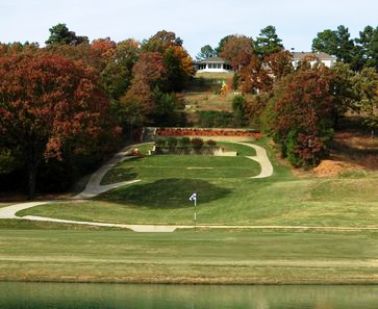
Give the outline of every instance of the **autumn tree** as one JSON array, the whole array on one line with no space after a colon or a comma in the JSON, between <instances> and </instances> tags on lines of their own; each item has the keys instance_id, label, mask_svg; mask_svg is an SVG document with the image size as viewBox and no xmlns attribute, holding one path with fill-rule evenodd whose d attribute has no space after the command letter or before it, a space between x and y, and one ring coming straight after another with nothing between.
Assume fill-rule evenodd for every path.
<instances>
[{"instance_id":1,"label":"autumn tree","mask_svg":"<svg viewBox=\"0 0 378 309\"><path fill-rule=\"evenodd\" d=\"M235 75L244 93L257 93L261 91L269 91L272 89L274 82L278 80L292 71L291 56L289 52L281 50L281 47L273 48L272 45L269 52L268 51L263 55L258 55L254 49L253 43L252 39L245 36L230 36L225 43L221 55L224 58L229 61L235 71ZM270 29L264 29L267 31Z\"/></svg>"},{"instance_id":2,"label":"autumn tree","mask_svg":"<svg viewBox=\"0 0 378 309\"><path fill-rule=\"evenodd\" d=\"M8 43L0 43L0 57L2 56L9 55L13 55L24 52L34 52L38 50L39 48L39 44L35 42L31 42L26 41L25 43L18 42Z\"/></svg>"},{"instance_id":3,"label":"autumn tree","mask_svg":"<svg viewBox=\"0 0 378 309\"><path fill-rule=\"evenodd\" d=\"M183 48L182 46L173 46L168 48L164 54L164 62L166 70L166 81L164 85L164 90L168 92L177 92L182 90L185 86L190 77L194 75L194 71L191 57L188 54Z\"/></svg>"},{"instance_id":4,"label":"autumn tree","mask_svg":"<svg viewBox=\"0 0 378 309\"><path fill-rule=\"evenodd\" d=\"M90 45L91 45L91 47L95 52L99 54L99 56L109 61L113 56L115 52L116 48L116 43L113 41L108 37L106 38L102 38L93 40Z\"/></svg>"},{"instance_id":5,"label":"autumn tree","mask_svg":"<svg viewBox=\"0 0 378 309\"><path fill-rule=\"evenodd\" d=\"M239 72L241 88L242 92L247 93L257 93L261 91L268 91L272 89L274 79L269 70L265 66L264 62L259 58L255 54L250 60L248 64L241 67Z\"/></svg>"},{"instance_id":6,"label":"autumn tree","mask_svg":"<svg viewBox=\"0 0 378 309\"><path fill-rule=\"evenodd\" d=\"M280 81L274 91L274 117L272 130L275 141L281 146L282 155L288 158L291 163L295 166L309 167L318 164L320 160L328 154L328 144L332 136L332 118L334 107L333 82L333 74L327 67L322 66L313 68L303 68L289 75Z\"/></svg>"},{"instance_id":7,"label":"autumn tree","mask_svg":"<svg viewBox=\"0 0 378 309\"><path fill-rule=\"evenodd\" d=\"M173 32L164 30L161 30L147 40L144 41L142 45L142 50L146 52L158 52L162 54L169 48L173 46L182 46L183 42L181 38L175 36L177 35Z\"/></svg>"},{"instance_id":8,"label":"autumn tree","mask_svg":"<svg viewBox=\"0 0 378 309\"><path fill-rule=\"evenodd\" d=\"M122 41L116 44L114 51L112 51L112 55L109 60L106 64L105 68L101 72L101 79L104 87L107 92L111 98L117 100L124 95L131 84L132 78L132 72L134 64L137 62L140 53L139 44L138 42L132 39L127 39L129 40Z\"/></svg>"},{"instance_id":9,"label":"autumn tree","mask_svg":"<svg viewBox=\"0 0 378 309\"><path fill-rule=\"evenodd\" d=\"M251 38L244 36L232 36L227 39L224 45L220 56L228 61L236 72L240 69L240 68L249 64L254 54L253 42Z\"/></svg>"},{"instance_id":10,"label":"autumn tree","mask_svg":"<svg viewBox=\"0 0 378 309\"><path fill-rule=\"evenodd\" d=\"M88 37L84 36L77 36L75 32L74 31L70 31L67 26L63 23L59 23L49 29L50 33L50 35L48 39L44 42L48 45L61 44L74 45L78 45L82 43L87 43L89 42Z\"/></svg>"},{"instance_id":11,"label":"autumn tree","mask_svg":"<svg viewBox=\"0 0 378 309\"><path fill-rule=\"evenodd\" d=\"M192 59L182 45L183 41L173 32L169 32L164 30L158 32L149 39L143 42L142 47L143 51L160 53L163 57L166 71L166 81L164 85L164 91L170 92L171 91L177 92L182 90L187 82L193 75L194 71L192 63Z\"/></svg>"},{"instance_id":12,"label":"autumn tree","mask_svg":"<svg viewBox=\"0 0 378 309\"><path fill-rule=\"evenodd\" d=\"M224 37L219 41L219 42L217 47L215 49L216 55L220 56L223 50L224 46L230 38L238 36L236 35L228 35Z\"/></svg>"},{"instance_id":13,"label":"autumn tree","mask_svg":"<svg viewBox=\"0 0 378 309\"><path fill-rule=\"evenodd\" d=\"M265 63L265 67L270 73L274 78L275 81L279 80L293 71L292 60L292 56L289 51L284 51L282 50L268 55L263 58L263 62Z\"/></svg>"},{"instance_id":14,"label":"autumn tree","mask_svg":"<svg viewBox=\"0 0 378 309\"><path fill-rule=\"evenodd\" d=\"M106 65L106 59L101 56L100 50L92 48L91 44L87 43L83 43L78 45L56 44L46 46L45 50L49 53L53 55L59 55L65 58L75 61L83 61L86 65L90 66L94 69L99 73L103 70Z\"/></svg>"},{"instance_id":15,"label":"autumn tree","mask_svg":"<svg viewBox=\"0 0 378 309\"><path fill-rule=\"evenodd\" d=\"M106 98L98 88L98 78L95 71L82 63L69 60L62 57L43 52L38 53L6 56L0 58L0 107L0 139L6 148L12 150L18 150L22 155L28 171L28 184L29 196L33 197L35 193L37 171L41 161L55 158L62 159L63 148L69 145L77 150L83 147L87 140L95 142L102 133L103 125L106 120L108 102Z\"/></svg>"},{"instance_id":16,"label":"autumn tree","mask_svg":"<svg viewBox=\"0 0 378 309\"><path fill-rule=\"evenodd\" d=\"M165 75L166 71L164 64L164 60L162 56L159 52L146 52L141 54L133 69L133 78L131 86L124 97L121 100L125 108L126 114L130 115L130 119L138 120L138 123L134 123L131 125L139 125L144 122L150 123L152 118L155 107L153 92L155 88L160 86L161 82Z\"/></svg>"}]
</instances>

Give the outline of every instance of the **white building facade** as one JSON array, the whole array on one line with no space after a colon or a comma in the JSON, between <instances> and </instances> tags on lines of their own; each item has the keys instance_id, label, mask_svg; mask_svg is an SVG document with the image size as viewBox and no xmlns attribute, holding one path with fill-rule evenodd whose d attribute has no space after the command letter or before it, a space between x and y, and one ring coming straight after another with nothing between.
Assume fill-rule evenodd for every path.
<instances>
[{"instance_id":1,"label":"white building facade","mask_svg":"<svg viewBox=\"0 0 378 309\"><path fill-rule=\"evenodd\" d=\"M205 73L203 72L210 73L224 73L233 72L231 65L225 60L219 57L214 56L203 60L194 62L195 70L196 68L197 73Z\"/></svg>"},{"instance_id":2,"label":"white building facade","mask_svg":"<svg viewBox=\"0 0 378 309\"><path fill-rule=\"evenodd\" d=\"M325 53L319 52L292 52L292 64L294 68L297 68L300 63L307 60L310 64L312 66L319 62L323 64L329 68L333 67L337 61L336 57ZM193 64L197 73L229 73L233 72L231 65L227 61L220 57L214 56L206 59L194 62Z\"/></svg>"},{"instance_id":3,"label":"white building facade","mask_svg":"<svg viewBox=\"0 0 378 309\"><path fill-rule=\"evenodd\" d=\"M321 52L292 52L293 60L292 59L292 64L294 68L297 68L299 64L300 63L304 61L308 61L312 68L316 63L320 62L325 66L329 68L333 67L336 63L337 62L337 58L328 54Z\"/></svg>"}]
</instances>

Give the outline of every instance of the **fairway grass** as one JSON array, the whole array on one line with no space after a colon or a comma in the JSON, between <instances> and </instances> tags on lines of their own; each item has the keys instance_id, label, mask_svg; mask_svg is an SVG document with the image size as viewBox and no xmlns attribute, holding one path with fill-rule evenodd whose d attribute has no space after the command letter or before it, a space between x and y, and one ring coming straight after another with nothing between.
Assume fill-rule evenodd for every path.
<instances>
[{"instance_id":1,"label":"fairway grass","mask_svg":"<svg viewBox=\"0 0 378 309\"><path fill-rule=\"evenodd\" d=\"M92 201L63 203L38 206L19 212L18 216L34 215L74 220L130 224L166 224L189 225L193 224L193 205L187 200L192 192L197 192L199 197L197 224L218 225L253 225L322 226L347 227L378 227L378 193L375 189L378 185L378 178L364 178L362 179L334 179L320 180L316 179L271 181L261 179L212 181L189 179L170 179L140 182L134 185L117 189L103 195Z\"/></svg>"},{"instance_id":2,"label":"fairway grass","mask_svg":"<svg viewBox=\"0 0 378 309\"><path fill-rule=\"evenodd\" d=\"M60 223L46 222L34 221L14 219L0 219L0 234L2 230L7 230L11 229L22 230L91 230L101 231L114 230L126 230L124 229L108 227L104 227L84 225L71 224L63 223L65 224Z\"/></svg>"},{"instance_id":3,"label":"fairway grass","mask_svg":"<svg viewBox=\"0 0 378 309\"><path fill-rule=\"evenodd\" d=\"M0 239L1 246L0 257L0 281L50 281L73 282L135 282L158 283L218 283L231 284L272 283L276 284L331 283L378 283L378 266L376 259L378 252L378 233L288 233L266 232L228 231L199 232L189 231L156 234L115 231L63 231L15 230L1 230Z\"/></svg>"},{"instance_id":4,"label":"fairway grass","mask_svg":"<svg viewBox=\"0 0 378 309\"><path fill-rule=\"evenodd\" d=\"M108 179L113 179L133 166L134 170L144 175L143 181L105 193L90 201L61 203L39 206L21 211L17 215L34 215L72 220L124 224L152 224L193 225L193 205L187 198L195 191L198 195L198 211L197 222L201 225L221 225L236 226L240 225L259 226L267 226L352 227L357 228L378 227L378 179L377 174L372 173L367 176L358 178L298 178L292 175L289 168L279 163L276 159L266 140L259 140L259 144L266 147L274 168L274 176L263 179L248 179L246 175L255 172L257 163L247 158L220 158L208 156L159 156L148 158L148 161L137 160L120 164L108 173ZM229 177L213 178L218 173ZM199 169L186 169L195 166ZM213 167L215 169L200 169Z\"/></svg>"},{"instance_id":5,"label":"fairway grass","mask_svg":"<svg viewBox=\"0 0 378 309\"><path fill-rule=\"evenodd\" d=\"M20 220L0 220L0 281L108 282L214 284L378 284L378 231L343 232L330 229L326 232L294 232L282 229L278 230L182 230L172 233L136 233L128 231L81 228L76 229L75 225L62 225L62 230L54 223L33 223ZM36 215L57 218L83 221L130 224L153 224L192 225L194 208L187 198L194 192L198 193L197 220L198 225L222 225L235 226L242 225L265 226L352 227L357 228L378 227L378 178L376 172L360 177L345 177L325 179L295 177L287 167L278 161L265 140L259 140L259 144L267 147L274 169L273 176L265 179L251 179L245 175L259 170L254 161L241 157L228 161L219 161L214 157L198 156L183 158L165 156L149 158L144 166L140 165L141 160L124 162L111 171L109 178L115 180L118 174L131 167L144 178L138 183L118 188L87 201L74 201L43 205L20 211L17 215ZM188 167L199 167L194 174ZM221 170L207 169L219 166Z\"/></svg>"}]
</instances>

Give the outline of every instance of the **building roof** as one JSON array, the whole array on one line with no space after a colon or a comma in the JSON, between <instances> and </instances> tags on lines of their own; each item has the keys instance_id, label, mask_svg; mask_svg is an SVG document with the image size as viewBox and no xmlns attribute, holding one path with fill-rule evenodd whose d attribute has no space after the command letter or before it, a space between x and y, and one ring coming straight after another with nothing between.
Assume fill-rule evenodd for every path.
<instances>
[{"instance_id":1,"label":"building roof","mask_svg":"<svg viewBox=\"0 0 378 309\"><path fill-rule=\"evenodd\" d=\"M336 60L336 57L323 52L292 52L294 62L295 61L301 61L306 57L315 57L319 59L320 61L329 60Z\"/></svg>"},{"instance_id":2,"label":"building roof","mask_svg":"<svg viewBox=\"0 0 378 309\"><path fill-rule=\"evenodd\" d=\"M226 60L222 58L217 56L212 56L214 57L210 57L206 59L198 61L196 61L197 64L214 63L228 63L228 61L226 61Z\"/></svg>"}]
</instances>

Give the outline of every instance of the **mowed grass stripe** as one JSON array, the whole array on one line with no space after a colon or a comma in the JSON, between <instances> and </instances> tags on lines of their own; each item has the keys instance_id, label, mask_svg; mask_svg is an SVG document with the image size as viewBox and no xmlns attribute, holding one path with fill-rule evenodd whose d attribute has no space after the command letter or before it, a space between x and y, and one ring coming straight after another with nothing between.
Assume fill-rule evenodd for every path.
<instances>
[{"instance_id":1,"label":"mowed grass stripe","mask_svg":"<svg viewBox=\"0 0 378 309\"><path fill-rule=\"evenodd\" d=\"M7 280L89 281L136 282L185 282L254 283L276 281L284 283L302 282L352 282L357 279L366 282L374 282L378 268L376 260L378 254L377 233L341 233L337 234L325 233L292 233L236 231L195 232L191 231L164 234L138 233L115 231L38 231L3 230L0 236L1 249L0 256L0 279Z\"/></svg>"}]
</instances>

